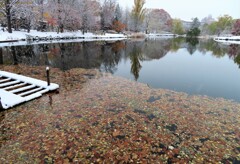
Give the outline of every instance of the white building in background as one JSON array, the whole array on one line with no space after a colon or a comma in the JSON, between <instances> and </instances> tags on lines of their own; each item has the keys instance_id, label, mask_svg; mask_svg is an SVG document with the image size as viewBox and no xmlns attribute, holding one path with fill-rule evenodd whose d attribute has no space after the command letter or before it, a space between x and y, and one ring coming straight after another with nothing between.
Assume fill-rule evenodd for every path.
<instances>
[{"instance_id":1,"label":"white building in background","mask_svg":"<svg viewBox=\"0 0 240 164\"><path fill-rule=\"evenodd\" d=\"M186 31L190 29L192 26L193 22L191 21L186 21L182 20L182 23L183 27Z\"/></svg>"}]
</instances>

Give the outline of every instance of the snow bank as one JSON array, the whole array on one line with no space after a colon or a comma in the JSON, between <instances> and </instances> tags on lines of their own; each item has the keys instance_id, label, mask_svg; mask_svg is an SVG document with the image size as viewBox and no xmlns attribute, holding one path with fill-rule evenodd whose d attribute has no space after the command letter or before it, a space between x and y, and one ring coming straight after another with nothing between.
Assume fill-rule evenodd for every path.
<instances>
[{"instance_id":1,"label":"snow bank","mask_svg":"<svg viewBox=\"0 0 240 164\"><path fill-rule=\"evenodd\" d=\"M0 42L3 41L17 40L26 39L26 35L24 34L27 32L14 31L13 33L3 32L1 30L0 35Z\"/></svg>"},{"instance_id":2,"label":"snow bank","mask_svg":"<svg viewBox=\"0 0 240 164\"><path fill-rule=\"evenodd\" d=\"M5 32L1 31L0 34L0 42L9 41L16 41L25 40L27 36L43 38L89 38L87 39L96 38L102 38L100 39L107 38L126 38L126 36L122 34L109 34L107 33L103 35L96 35L92 33L87 33L83 34L81 31L73 32L66 32L62 33L52 32L40 32L35 30L31 30L31 32L29 33L22 31L13 31L13 33L8 33L6 30Z\"/></svg>"}]
</instances>

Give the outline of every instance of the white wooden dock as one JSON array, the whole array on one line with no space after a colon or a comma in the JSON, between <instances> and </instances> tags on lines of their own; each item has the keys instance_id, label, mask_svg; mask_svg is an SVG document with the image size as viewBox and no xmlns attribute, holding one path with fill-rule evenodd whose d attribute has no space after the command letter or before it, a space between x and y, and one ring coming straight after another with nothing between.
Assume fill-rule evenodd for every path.
<instances>
[{"instance_id":1,"label":"white wooden dock","mask_svg":"<svg viewBox=\"0 0 240 164\"><path fill-rule=\"evenodd\" d=\"M42 96L44 93L55 90L59 88L59 84L50 83L50 85L45 81L40 80L24 76L11 73L3 71L0 71L0 98L1 102L0 107L4 109L7 109L19 104L35 99Z\"/></svg>"}]
</instances>

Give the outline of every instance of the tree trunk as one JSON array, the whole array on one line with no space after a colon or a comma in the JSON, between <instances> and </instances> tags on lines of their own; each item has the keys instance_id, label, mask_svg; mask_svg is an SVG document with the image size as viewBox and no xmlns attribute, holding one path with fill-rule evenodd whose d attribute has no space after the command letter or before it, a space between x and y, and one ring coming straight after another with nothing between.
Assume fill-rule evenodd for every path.
<instances>
[{"instance_id":1,"label":"tree trunk","mask_svg":"<svg viewBox=\"0 0 240 164\"><path fill-rule=\"evenodd\" d=\"M12 29L11 18L11 11L10 4L10 0L6 0L6 5L5 3L6 10L7 20L8 32L11 33L12 33Z\"/></svg>"},{"instance_id":2,"label":"tree trunk","mask_svg":"<svg viewBox=\"0 0 240 164\"><path fill-rule=\"evenodd\" d=\"M63 33L63 25L61 15L62 10L61 12L61 6L60 8L61 3L60 0L58 0L58 31L57 33L61 32L59 33Z\"/></svg>"},{"instance_id":3,"label":"tree trunk","mask_svg":"<svg viewBox=\"0 0 240 164\"><path fill-rule=\"evenodd\" d=\"M31 23L29 19L28 21L27 28L27 32L30 33L31 25Z\"/></svg>"}]
</instances>

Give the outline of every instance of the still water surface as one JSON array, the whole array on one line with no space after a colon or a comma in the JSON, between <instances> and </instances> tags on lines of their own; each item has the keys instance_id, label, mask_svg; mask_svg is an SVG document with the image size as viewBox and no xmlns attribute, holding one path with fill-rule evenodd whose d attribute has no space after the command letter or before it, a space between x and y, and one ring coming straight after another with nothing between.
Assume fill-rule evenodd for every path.
<instances>
[{"instance_id":1,"label":"still water surface","mask_svg":"<svg viewBox=\"0 0 240 164\"><path fill-rule=\"evenodd\" d=\"M147 84L151 87L156 88L162 88L199 95L206 95L214 97L222 97L228 99L232 99L240 102L240 45L226 45L215 42L212 40L187 40L179 38L175 39L158 39L134 40L111 42L102 41L98 42L63 43L30 45L0 48L0 64L16 64L21 63L31 65L48 65L62 69L63 71L74 68L96 68L103 72L109 72L117 76L121 76Z\"/></svg>"}]
</instances>

